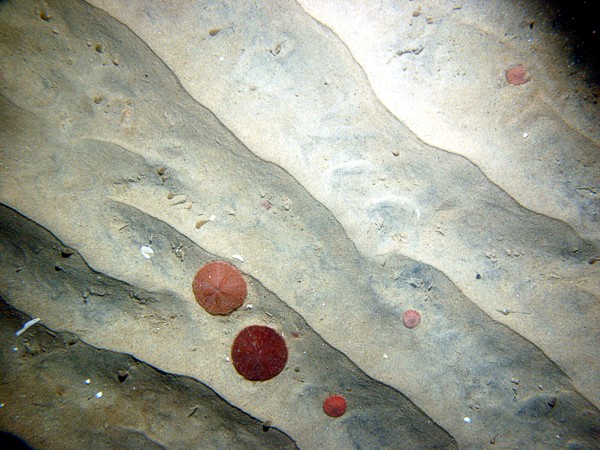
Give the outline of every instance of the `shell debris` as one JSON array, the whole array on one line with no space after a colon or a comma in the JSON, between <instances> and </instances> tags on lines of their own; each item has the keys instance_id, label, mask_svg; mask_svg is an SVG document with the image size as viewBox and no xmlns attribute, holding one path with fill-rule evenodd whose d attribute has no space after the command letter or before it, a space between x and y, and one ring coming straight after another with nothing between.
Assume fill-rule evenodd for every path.
<instances>
[{"instance_id":1,"label":"shell debris","mask_svg":"<svg viewBox=\"0 0 600 450\"><path fill-rule=\"evenodd\" d=\"M16 332L16 336L20 336L22 334L29 328L40 321L40 318L35 318L25 323L22 329Z\"/></svg>"},{"instance_id":2,"label":"shell debris","mask_svg":"<svg viewBox=\"0 0 600 450\"><path fill-rule=\"evenodd\" d=\"M147 246L141 246L140 251L144 258L149 259L153 256L154 252L154 251L151 247Z\"/></svg>"}]
</instances>

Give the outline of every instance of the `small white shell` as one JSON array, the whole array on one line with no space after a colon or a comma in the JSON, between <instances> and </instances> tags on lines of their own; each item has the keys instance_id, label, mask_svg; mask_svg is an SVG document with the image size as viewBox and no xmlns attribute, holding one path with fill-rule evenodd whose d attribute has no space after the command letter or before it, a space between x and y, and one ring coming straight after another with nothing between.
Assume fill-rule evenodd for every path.
<instances>
[{"instance_id":1,"label":"small white shell","mask_svg":"<svg viewBox=\"0 0 600 450\"><path fill-rule=\"evenodd\" d=\"M147 246L142 246L140 249L141 253L146 259L150 259L153 255L154 254L154 250L151 247Z\"/></svg>"},{"instance_id":2,"label":"small white shell","mask_svg":"<svg viewBox=\"0 0 600 450\"><path fill-rule=\"evenodd\" d=\"M244 262L244 258L240 255L239 254L235 254L231 256L233 257L231 258L233 258L243 263Z\"/></svg>"},{"instance_id":3,"label":"small white shell","mask_svg":"<svg viewBox=\"0 0 600 450\"><path fill-rule=\"evenodd\" d=\"M97 398L101 398L103 395L102 391L100 391L96 393L95 396Z\"/></svg>"}]
</instances>

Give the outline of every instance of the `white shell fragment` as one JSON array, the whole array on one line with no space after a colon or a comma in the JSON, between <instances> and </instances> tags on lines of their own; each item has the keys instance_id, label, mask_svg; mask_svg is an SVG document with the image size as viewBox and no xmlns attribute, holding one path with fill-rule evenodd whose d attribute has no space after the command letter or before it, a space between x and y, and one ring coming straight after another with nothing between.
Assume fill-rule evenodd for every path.
<instances>
[{"instance_id":1,"label":"white shell fragment","mask_svg":"<svg viewBox=\"0 0 600 450\"><path fill-rule=\"evenodd\" d=\"M91 380L89 379L87 379L83 382L87 385L89 385L91 382Z\"/></svg>"},{"instance_id":2,"label":"white shell fragment","mask_svg":"<svg viewBox=\"0 0 600 450\"><path fill-rule=\"evenodd\" d=\"M233 257L231 258L233 258L243 263L244 262L244 258L240 255L239 254L235 254L231 256Z\"/></svg>"},{"instance_id":3,"label":"white shell fragment","mask_svg":"<svg viewBox=\"0 0 600 450\"><path fill-rule=\"evenodd\" d=\"M96 393L95 396L97 398L101 398L103 395L102 391L100 391Z\"/></svg>"},{"instance_id":4,"label":"white shell fragment","mask_svg":"<svg viewBox=\"0 0 600 450\"><path fill-rule=\"evenodd\" d=\"M472 419L469 417L464 417L463 419L465 423L471 423Z\"/></svg>"},{"instance_id":5,"label":"white shell fragment","mask_svg":"<svg viewBox=\"0 0 600 450\"><path fill-rule=\"evenodd\" d=\"M35 318L25 323L22 329L16 332L16 336L20 336L22 334L29 328L35 324L40 321L40 318Z\"/></svg>"},{"instance_id":6,"label":"white shell fragment","mask_svg":"<svg viewBox=\"0 0 600 450\"><path fill-rule=\"evenodd\" d=\"M150 247L146 246L142 246L140 250L142 255L147 259L149 259L153 256L154 252L154 250Z\"/></svg>"}]
</instances>

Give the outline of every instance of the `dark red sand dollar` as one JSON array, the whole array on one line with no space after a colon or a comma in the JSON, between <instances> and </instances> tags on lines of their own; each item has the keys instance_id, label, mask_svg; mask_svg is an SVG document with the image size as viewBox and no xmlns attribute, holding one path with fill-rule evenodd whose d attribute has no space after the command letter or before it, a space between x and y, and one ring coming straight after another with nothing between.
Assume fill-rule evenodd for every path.
<instances>
[{"instance_id":1,"label":"dark red sand dollar","mask_svg":"<svg viewBox=\"0 0 600 450\"><path fill-rule=\"evenodd\" d=\"M410 329L414 328L419 325L419 324L421 320L421 315L418 311L414 310L408 310L403 313L403 314L402 318L404 326Z\"/></svg>"},{"instance_id":2,"label":"dark red sand dollar","mask_svg":"<svg viewBox=\"0 0 600 450\"><path fill-rule=\"evenodd\" d=\"M253 325L244 329L238 334L233 343L231 357L232 355L233 364L238 373L249 380L256 381L262 381L270 379L279 374L284 368L287 362L288 356L287 346L283 337L274 330L266 326Z\"/></svg>"},{"instance_id":3,"label":"dark red sand dollar","mask_svg":"<svg viewBox=\"0 0 600 450\"><path fill-rule=\"evenodd\" d=\"M338 417L342 416L345 412L347 408L347 403L344 397L340 395L332 395L324 400L323 405L323 409L326 414L331 417Z\"/></svg>"},{"instance_id":4,"label":"dark red sand dollar","mask_svg":"<svg viewBox=\"0 0 600 450\"><path fill-rule=\"evenodd\" d=\"M233 266L224 262L217 261L208 263L199 270L196 275L193 282L193 291L196 299L201 306L209 313L215 315L223 315L228 314L242 305L247 295L247 290L246 283L240 271Z\"/></svg>"}]
</instances>

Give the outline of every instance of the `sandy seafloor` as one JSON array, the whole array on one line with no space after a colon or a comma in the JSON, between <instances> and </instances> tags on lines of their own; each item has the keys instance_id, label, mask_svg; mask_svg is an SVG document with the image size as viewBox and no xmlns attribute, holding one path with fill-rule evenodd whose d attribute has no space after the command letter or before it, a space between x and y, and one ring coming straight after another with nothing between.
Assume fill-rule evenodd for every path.
<instances>
[{"instance_id":1,"label":"sandy seafloor","mask_svg":"<svg viewBox=\"0 0 600 450\"><path fill-rule=\"evenodd\" d=\"M0 305L1 334L0 427L3 441L17 435L33 448L600 448L600 283L599 170L600 117L594 71L557 3L518 1L271 0L267 1L7 1L0 1ZM285 370L269 381L251 382L238 375L229 359L231 343L240 330L251 323L271 326L284 336L290 354ZM195 273L206 261L224 260L241 269L249 285L245 305L228 316L212 316L197 305L190 286ZM349 406L342 418L325 416L322 401L331 393L344 394ZM402 313L410 308L419 311L423 320L414 330L402 326ZM523 65L528 82L510 85L505 71ZM41 320L18 337L14 334L33 317ZM140 252L143 245L154 250L149 259Z\"/></svg>"}]
</instances>

